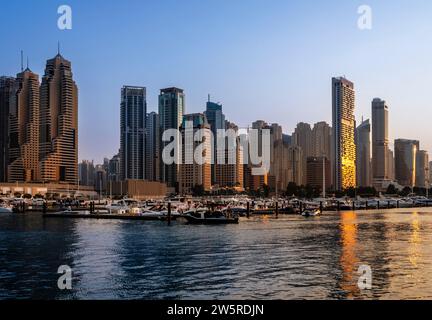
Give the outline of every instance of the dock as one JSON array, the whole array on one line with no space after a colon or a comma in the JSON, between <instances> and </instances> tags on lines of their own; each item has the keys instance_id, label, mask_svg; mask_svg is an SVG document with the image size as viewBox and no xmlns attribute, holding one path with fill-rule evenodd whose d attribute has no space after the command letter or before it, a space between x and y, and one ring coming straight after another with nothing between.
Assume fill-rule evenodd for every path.
<instances>
[{"instance_id":1,"label":"dock","mask_svg":"<svg viewBox=\"0 0 432 320\"><path fill-rule=\"evenodd\" d=\"M108 220L131 220L152 221L165 221L169 218L165 217L160 217L144 216L129 214L120 214L98 213L87 213L75 212L71 212L49 213L42 214L44 218L57 218L80 219L85 219ZM175 216L170 219L175 220L176 218Z\"/></svg>"}]
</instances>

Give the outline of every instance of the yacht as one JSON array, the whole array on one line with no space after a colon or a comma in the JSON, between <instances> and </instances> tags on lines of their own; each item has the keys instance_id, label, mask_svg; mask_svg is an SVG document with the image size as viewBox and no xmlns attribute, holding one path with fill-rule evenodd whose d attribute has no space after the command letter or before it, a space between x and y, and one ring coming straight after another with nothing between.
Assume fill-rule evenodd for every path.
<instances>
[{"instance_id":1,"label":"yacht","mask_svg":"<svg viewBox=\"0 0 432 320\"><path fill-rule=\"evenodd\" d=\"M321 215L321 213L319 209L306 209L306 210L302 212L302 216L305 217L312 217Z\"/></svg>"},{"instance_id":2,"label":"yacht","mask_svg":"<svg viewBox=\"0 0 432 320\"><path fill-rule=\"evenodd\" d=\"M187 220L189 224L210 224L214 225L218 224L238 224L239 220L238 216L234 216L230 217L219 211L212 212L207 209L202 208L204 209L200 209L187 212L182 216Z\"/></svg>"}]
</instances>

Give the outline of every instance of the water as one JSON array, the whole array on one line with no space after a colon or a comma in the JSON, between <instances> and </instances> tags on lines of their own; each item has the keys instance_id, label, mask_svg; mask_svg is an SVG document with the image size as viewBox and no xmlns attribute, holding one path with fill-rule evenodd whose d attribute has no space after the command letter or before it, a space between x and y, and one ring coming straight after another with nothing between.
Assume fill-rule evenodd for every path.
<instances>
[{"instance_id":1,"label":"water","mask_svg":"<svg viewBox=\"0 0 432 320\"><path fill-rule=\"evenodd\" d=\"M415 210L407 209L384 211L330 213L318 218L305 218L298 216L244 219L239 225L215 226L192 226L174 222L170 227L161 222L43 219L40 214L13 215L0 214L0 299L18 298L55 299L432 299L432 208ZM69 265L73 271L73 290L61 291L57 286L59 265ZM369 265L372 269L372 290L362 291L357 287L359 265Z\"/></svg>"}]
</instances>

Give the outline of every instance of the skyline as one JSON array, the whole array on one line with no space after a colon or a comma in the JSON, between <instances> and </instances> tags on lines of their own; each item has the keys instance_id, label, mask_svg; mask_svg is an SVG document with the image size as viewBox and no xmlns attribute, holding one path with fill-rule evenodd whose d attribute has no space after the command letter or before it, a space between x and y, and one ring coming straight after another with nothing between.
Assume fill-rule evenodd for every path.
<instances>
[{"instance_id":1,"label":"skyline","mask_svg":"<svg viewBox=\"0 0 432 320\"><path fill-rule=\"evenodd\" d=\"M56 28L58 1L47 1L40 6L6 3L0 16L2 23L15 30L14 34L2 33L5 43L10 43L0 54L0 69L3 75L15 76L20 70L20 49L29 57L31 70L41 76L47 59L57 52L57 41L61 41L61 52L73 65L75 79L80 90L79 126L80 140L79 159L92 159L100 163L104 157L112 157L119 150L120 92L123 85L143 86L147 88L148 112L156 111L159 89L174 86L185 89L186 113L203 112L209 93L215 102L221 102L228 120L244 127L259 119L282 125L284 133L291 134L298 122L316 123L323 120L331 124L331 77L344 75L355 83L356 95L356 120L371 118L371 101L378 96L389 104L390 144L392 150L394 140L400 138L421 140L421 149L432 150L432 140L428 136L428 84L432 79L431 67L427 63L432 52L432 46L419 40L432 30L427 24L427 12L432 5L422 3L423 10L414 10L412 4L399 4L404 10L392 11L392 6L370 1L373 12L373 28L369 32L357 29L357 2L316 4L286 3L279 1L269 4L251 1L246 12L242 3L232 4L221 1L202 4L197 1L188 1L181 5L168 1L161 3L142 3L131 0L126 8L114 3L68 1L73 10L73 30L61 31ZM176 17L175 12L186 21L176 27L176 32L184 37L169 37L170 41L159 40L169 36L175 24L168 19L165 27L159 19ZM95 24L91 18L97 12L106 18ZM21 16L20 23L13 19L15 12ZM342 44L333 42L336 36L344 40ZM120 24L126 19L133 22L126 26ZM142 42L131 41L138 35ZM95 117L100 125L94 126ZM406 121L411 118L415 126ZM329 12L335 19L328 19ZM217 16L223 11L225 16Z\"/></svg>"}]
</instances>

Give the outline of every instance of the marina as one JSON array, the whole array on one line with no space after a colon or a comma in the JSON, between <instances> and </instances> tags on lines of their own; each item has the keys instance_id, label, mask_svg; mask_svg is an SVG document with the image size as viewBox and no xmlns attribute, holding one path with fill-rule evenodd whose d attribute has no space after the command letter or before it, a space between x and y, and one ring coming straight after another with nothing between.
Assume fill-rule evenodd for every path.
<instances>
[{"instance_id":1,"label":"marina","mask_svg":"<svg viewBox=\"0 0 432 320\"><path fill-rule=\"evenodd\" d=\"M176 219L169 228L165 222L97 219L45 219L41 213L0 214L0 251L3 263L0 268L0 298L77 299L375 299L432 299L432 281L429 277L432 255L429 249L432 244L432 208L402 209L333 212L329 211L319 216L310 218L294 215L239 217L239 223L218 226L206 225L191 226ZM69 265L73 271L72 290L60 291L57 287L59 265ZM357 284L360 265L369 265L373 272L372 290L360 290Z\"/></svg>"}]
</instances>

